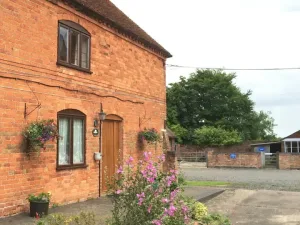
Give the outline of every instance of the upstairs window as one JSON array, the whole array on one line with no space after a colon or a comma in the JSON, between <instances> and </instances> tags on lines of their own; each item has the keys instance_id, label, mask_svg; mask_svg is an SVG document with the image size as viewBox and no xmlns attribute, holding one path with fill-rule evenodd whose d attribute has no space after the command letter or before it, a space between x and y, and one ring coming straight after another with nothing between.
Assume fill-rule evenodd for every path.
<instances>
[{"instance_id":1,"label":"upstairs window","mask_svg":"<svg viewBox=\"0 0 300 225\"><path fill-rule=\"evenodd\" d=\"M90 41L91 37L89 32L81 26L71 21L67 21L63 20L64 21L59 21L58 38L58 59L57 64L66 66L88 72L90 72Z\"/></svg>"}]
</instances>

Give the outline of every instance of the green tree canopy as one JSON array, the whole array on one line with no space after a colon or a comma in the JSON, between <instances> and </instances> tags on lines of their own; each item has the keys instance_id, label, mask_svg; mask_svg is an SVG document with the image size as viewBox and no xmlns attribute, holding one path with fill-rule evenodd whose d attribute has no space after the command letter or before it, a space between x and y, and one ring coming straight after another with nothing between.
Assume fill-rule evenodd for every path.
<instances>
[{"instance_id":1,"label":"green tree canopy","mask_svg":"<svg viewBox=\"0 0 300 225\"><path fill-rule=\"evenodd\" d=\"M183 143L194 143L195 130L204 126L217 127L227 130L233 130L237 131L243 140L274 139L275 135L273 131L274 125L274 121L268 113L260 112L258 113L254 111L254 102L250 99L251 91L244 93L233 83L236 77L234 73L229 73L219 70L199 70L191 74L189 78L181 77L179 82L170 84L170 87L167 87L167 102L168 124L171 129L176 125L175 133L180 136Z\"/></svg>"},{"instance_id":2,"label":"green tree canopy","mask_svg":"<svg viewBox=\"0 0 300 225\"><path fill-rule=\"evenodd\" d=\"M237 131L231 131L220 128L214 127L208 127L204 126L195 130L194 139L196 144L202 146L225 146L230 145L239 144L243 141L240 135Z\"/></svg>"}]
</instances>

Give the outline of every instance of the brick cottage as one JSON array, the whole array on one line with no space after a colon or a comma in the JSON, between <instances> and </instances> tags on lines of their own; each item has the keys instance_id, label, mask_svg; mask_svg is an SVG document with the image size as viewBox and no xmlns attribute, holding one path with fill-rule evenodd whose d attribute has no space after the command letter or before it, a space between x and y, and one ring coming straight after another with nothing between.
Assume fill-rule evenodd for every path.
<instances>
[{"instance_id":1,"label":"brick cottage","mask_svg":"<svg viewBox=\"0 0 300 225\"><path fill-rule=\"evenodd\" d=\"M52 203L66 204L97 197L105 192L104 181L104 169L109 175L114 173L119 160L132 154L136 160L143 153L137 146L137 136L139 129L155 127L160 132L164 127L166 116L166 91L165 62L171 55L108 0L0 0L0 7L0 212L0 217L17 213L27 210L28 204L26 198L28 194L51 191L53 196ZM63 138L58 143L49 141L39 155L35 153L25 154L22 132L31 122L52 119L58 124L59 133ZM147 147L157 155L163 151L161 145ZM102 124L102 132L100 125L99 114L102 110L108 115ZM101 162L94 160L94 152L101 152L103 156ZM92 131L101 131L98 135Z\"/></svg>"}]
</instances>

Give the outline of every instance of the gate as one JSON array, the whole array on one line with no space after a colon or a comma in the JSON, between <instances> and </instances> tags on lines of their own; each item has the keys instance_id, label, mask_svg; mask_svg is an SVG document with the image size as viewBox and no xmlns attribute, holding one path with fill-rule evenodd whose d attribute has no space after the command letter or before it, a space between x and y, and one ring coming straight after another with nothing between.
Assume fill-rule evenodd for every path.
<instances>
[{"instance_id":1,"label":"gate","mask_svg":"<svg viewBox=\"0 0 300 225\"><path fill-rule=\"evenodd\" d=\"M179 152L177 153L177 157L179 161L192 162L206 162L206 152L204 151L197 151L195 152Z\"/></svg>"},{"instance_id":2,"label":"gate","mask_svg":"<svg viewBox=\"0 0 300 225\"><path fill-rule=\"evenodd\" d=\"M265 168L277 168L277 154L275 153L265 153Z\"/></svg>"}]
</instances>

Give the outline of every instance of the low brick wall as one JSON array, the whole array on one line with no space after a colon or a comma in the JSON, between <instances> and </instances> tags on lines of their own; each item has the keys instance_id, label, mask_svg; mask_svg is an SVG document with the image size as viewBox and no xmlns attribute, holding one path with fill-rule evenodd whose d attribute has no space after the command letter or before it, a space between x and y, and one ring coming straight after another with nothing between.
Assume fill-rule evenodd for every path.
<instances>
[{"instance_id":1,"label":"low brick wall","mask_svg":"<svg viewBox=\"0 0 300 225\"><path fill-rule=\"evenodd\" d=\"M300 154L294 153L278 153L278 168L281 169L300 169Z\"/></svg>"},{"instance_id":2,"label":"low brick wall","mask_svg":"<svg viewBox=\"0 0 300 225\"><path fill-rule=\"evenodd\" d=\"M262 166L261 153L247 152L241 152L235 153L236 157L235 159L230 158L230 153L224 152L207 151L207 167L218 167L239 168L262 168Z\"/></svg>"}]
</instances>

